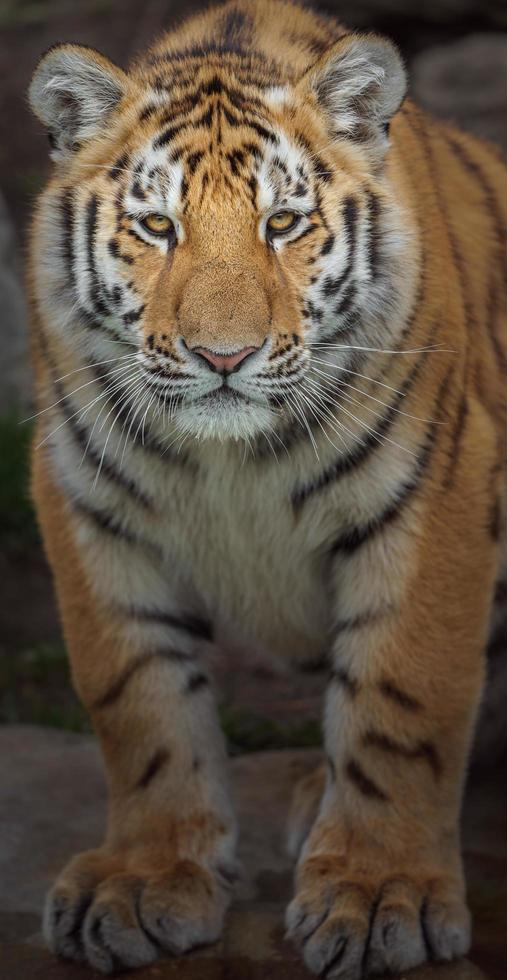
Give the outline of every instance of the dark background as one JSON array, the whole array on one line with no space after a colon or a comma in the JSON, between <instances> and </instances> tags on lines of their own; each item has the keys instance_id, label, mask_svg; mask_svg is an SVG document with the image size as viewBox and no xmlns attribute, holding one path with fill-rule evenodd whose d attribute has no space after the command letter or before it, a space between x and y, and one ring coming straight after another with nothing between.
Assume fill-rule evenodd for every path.
<instances>
[{"instance_id":1,"label":"dark background","mask_svg":"<svg viewBox=\"0 0 507 980\"><path fill-rule=\"evenodd\" d=\"M0 211L0 722L30 721L78 730L86 729L87 721L71 691L48 572L41 549L27 490L27 455L31 426L19 420L31 414L29 374L27 369L25 315L21 298L22 256L31 207L48 171L46 136L28 110L25 94L33 68L42 52L57 41L75 41L94 46L123 66L162 30L205 5L196 0L4 0L0 5L0 113L2 132L0 147L0 194L6 199L9 217ZM342 3L326 0L316 5L354 27L384 32L395 38L408 62L413 95L433 112L457 121L464 127L507 146L507 4L501 0L346 0ZM223 721L233 750L242 751L260 747L315 744L319 737L319 678L266 684L266 678L253 677L230 680L222 706ZM3 273L9 276L9 299L3 299ZM232 694L238 695L232 708Z\"/></svg>"}]
</instances>

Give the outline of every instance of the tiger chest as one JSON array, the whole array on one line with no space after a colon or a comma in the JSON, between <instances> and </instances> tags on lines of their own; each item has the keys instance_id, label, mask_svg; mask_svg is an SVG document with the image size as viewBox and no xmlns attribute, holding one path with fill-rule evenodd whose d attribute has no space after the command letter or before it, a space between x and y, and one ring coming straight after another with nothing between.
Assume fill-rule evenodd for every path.
<instances>
[{"instance_id":1,"label":"tiger chest","mask_svg":"<svg viewBox=\"0 0 507 980\"><path fill-rule=\"evenodd\" d=\"M168 554L181 568L214 622L217 636L224 643L245 651L251 656L304 660L320 656L326 649L329 618L329 598L325 580L326 568L320 545L318 523L299 522L290 503L290 493L278 471L259 472L250 463L236 469L216 466L192 481L183 480L173 486L168 503L171 519L167 520L164 533Z\"/></svg>"}]
</instances>

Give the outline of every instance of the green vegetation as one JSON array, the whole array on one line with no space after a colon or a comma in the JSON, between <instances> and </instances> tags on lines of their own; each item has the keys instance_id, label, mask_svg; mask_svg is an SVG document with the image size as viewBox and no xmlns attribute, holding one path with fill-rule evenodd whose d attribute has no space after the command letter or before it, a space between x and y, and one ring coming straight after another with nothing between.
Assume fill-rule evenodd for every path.
<instances>
[{"instance_id":1,"label":"green vegetation","mask_svg":"<svg viewBox=\"0 0 507 980\"><path fill-rule=\"evenodd\" d=\"M79 732L91 731L89 720L72 689L67 655L63 644L42 644L34 648L3 656L0 660L0 723L20 723L44 725ZM308 721L297 724L280 724L260 715L222 705L220 717L231 755L262 750L317 746L321 744L321 734L318 722Z\"/></svg>"},{"instance_id":2,"label":"green vegetation","mask_svg":"<svg viewBox=\"0 0 507 980\"><path fill-rule=\"evenodd\" d=\"M38 539L38 532L34 512L29 494L29 458L32 429L30 423L23 423L14 415L0 417L0 546L5 547L25 548L35 543Z\"/></svg>"},{"instance_id":3,"label":"green vegetation","mask_svg":"<svg viewBox=\"0 0 507 980\"><path fill-rule=\"evenodd\" d=\"M24 168L19 171L16 182L20 193L29 201L33 201L42 189L46 180L47 175L45 170L32 168Z\"/></svg>"},{"instance_id":4,"label":"green vegetation","mask_svg":"<svg viewBox=\"0 0 507 980\"><path fill-rule=\"evenodd\" d=\"M311 720L306 720L300 723L290 724L281 724L261 715L253 714L247 711L224 706L220 710L221 723L227 740L229 751L232 755L269 749L300 748L320 746L322 742L321 728L318 722Z\"/></svg>"},{"instance_id":5,"label":"green vegetation","mask_svg":"<svg viewBox=\"0 0 507 980\"><path fill-rule=\"evenodd\" d=\"M81 732L90 730L88 719L71 687L67 656L62 644L42 644L35 648L3 655L0 659L0 723L20 723L46 725Z\"/></svg>"}]
</instances>

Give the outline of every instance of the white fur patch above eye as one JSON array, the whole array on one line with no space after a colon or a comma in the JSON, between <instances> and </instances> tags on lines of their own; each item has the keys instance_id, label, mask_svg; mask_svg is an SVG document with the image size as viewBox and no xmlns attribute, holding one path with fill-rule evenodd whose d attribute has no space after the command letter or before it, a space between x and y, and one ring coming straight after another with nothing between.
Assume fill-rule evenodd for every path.
<instances>
[{"instance_id":1,"label":"white fur patch above eye","mask_svg":"<svg viewBox=\"0 0 507 980\"><path fill-rule=\"evenodd\" d=\"M129 166L142 193L141 199L133 193L133 186L128 185L123 200L123 206L127 214L134 219L141 219L152 213L162 214L170 218L176 230L179 243L183 242L186 236L183 223L178 216L181 208L181 189L184 176L184 168L182 162L168 163L166 151L153 149L150 141L133 159ZM138 227L138 232L142 238L150 244L154 244L154 239ZM158 244L163 251L167 247L162 239Z\"/></svg>"},{"instance_id":2,"label":"white fur patch above eye","mask_svg":"<svg viewBox=\"0 0 507 980\"><path fill-rule=\"evenodd\" d=\"M290 90L287 86L273 86L265 91L263 95L264 101L272 108L280 108L286 105L291 99L292 94Z\"/></svg>"},{"instance_id":3,"label":"white fur patch above eye","mask_svg":"<svg viewBox=\"0 0 507 980\"><path fill-rule=\"evenodd\" d=\"M181 202L181 190L184 177L184 167L182 162L180 161L172 165L166 193L166 206L170 214L176 214L180 208Z\"/></svg>"},{"instance_id":4,"label":"white fur patch above eye","mask_svg":"<svg viewBox=\"0 0 507 980\"><path fill-rule=\"evenodd\" d=\"M264 160L257 175L257 205L260 212L267 211L272 207L275 199L275 186L269 172L269 165L268 161Z\"/></svg>"},{"instance_id":5,"label":"white fur patch above eye","mask_svg":"<svg viewBox=\"0 0 507 980\"><path fill-rule=\"evenodd\" d=\"M275 208L282 207L290 208L291 193L297 184L300 176L299 170L304 164L302 151L291 141L283 131L279 130L277 134L277 144L266 148L264 158L257 173L258 185L257 205L260 212L267 213ZM302 204L306 205L299 196L294 203L295 209L299 210ZM283 170L279 169L282 164Z\"/></svg>"}]
</instances>

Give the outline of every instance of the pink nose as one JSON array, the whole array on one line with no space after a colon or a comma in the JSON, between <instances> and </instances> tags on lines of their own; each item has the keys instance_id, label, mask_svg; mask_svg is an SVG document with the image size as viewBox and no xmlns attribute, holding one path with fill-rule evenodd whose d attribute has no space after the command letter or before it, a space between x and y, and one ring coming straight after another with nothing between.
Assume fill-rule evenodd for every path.
<instances>
[{"instance_id":1,"label":"pink nose","mask_svg":"<svg viewBox=\"0 0 507 980\"><path fill-rule=\"evenodd\" d=\"M218 354L206 348L200 347L192 348L193 353L197 354L204 358L209 364L213 370L219 373L230 373L238 369L239 366L249 354L253 353L259 349L256 347L250 346L229 354Z\"/></svg>"}]
</instances>

